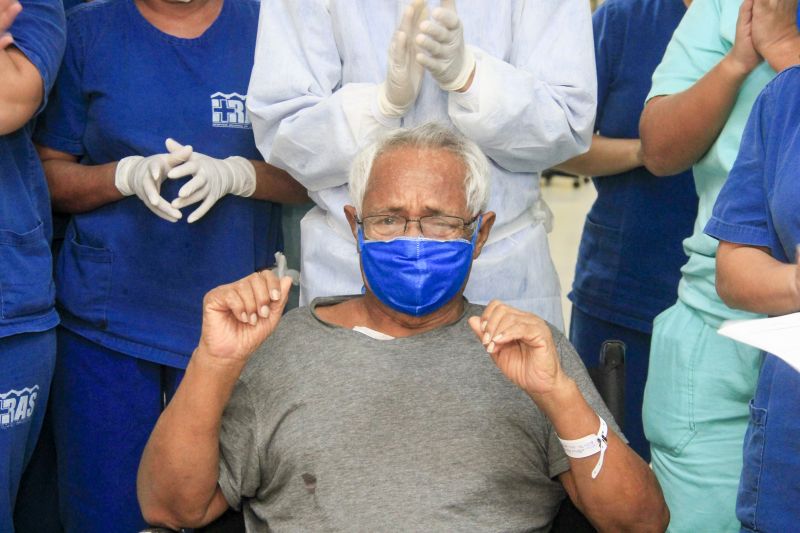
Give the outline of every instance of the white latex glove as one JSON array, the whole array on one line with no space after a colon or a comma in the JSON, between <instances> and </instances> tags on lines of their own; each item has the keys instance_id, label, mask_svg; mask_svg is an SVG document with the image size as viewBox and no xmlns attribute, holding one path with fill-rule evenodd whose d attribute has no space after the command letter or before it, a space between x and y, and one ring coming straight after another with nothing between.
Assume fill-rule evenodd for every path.
<instances>
[{"instance_id":1,"label":"white latex glove","mask_svg":"<svg viewBox=\"0 0 800 533\"><path fill-rule=\"evenodd\" d=\"M475 67L475 59L470 49L465 46L463 34L463 27L455 9L455 0L441 0L441 5L432 11L432 19L423 21L419 27L420 31L414 39L419 51L416 55L416 61L426 68L437 81L442 89L448 91L455 91L463 88L467 83Z\"/></svg>"},{"instance_id":2,"label":"white latex glove","mask_svg":"<svg viewBox=\"0 0 800 533\"><path fill-rule=\"evenodd\" d=\"M183 146L171 139L167 139L165 143L168 153L149 156L131 156L124 158L118 162L115 173L115 187L125 196L131 196L135 194L152 212L161 218L170 222L175 222L182 217L181 212L160 196L160 188L169 171L178 165L190 159L192 152L192 146Z\"/></svg>"},{"instance_id":3,"label":"white latex glove","mask_svg":"<svg viewBox=\"0 0 800 533\"><path fill-rule=\"evenodd\" d=\"M427 18L427 5L425 0L413 0L405 9L399 26L394 34L389 48L386 80L378 88L378 108L383 115L392 118L402 117L414 103L418 95L424 70L422 66L415 59L414 37L421 21Z\"/></svg>"},{"instance_id":4,"label":"white latex glove","mask_svg":"<svg viewBox=\"0 0 800 533\"><path fill-rule=\"evenodd\" d=\"M187 218L188 223L192 223L204 216L219 199L228 194L232 194L244 197L252 196L256 187L256 173L253 164L243 157L234 156L223 159L217 159L194 151L187 161L169 171L168 175L169 179L177 179L192 175L195 176L180 188L177 198L172 201L172 207L178 209L203 201ZM176 148L176 154L181 148Z\"/></svg>"}]
</instances>

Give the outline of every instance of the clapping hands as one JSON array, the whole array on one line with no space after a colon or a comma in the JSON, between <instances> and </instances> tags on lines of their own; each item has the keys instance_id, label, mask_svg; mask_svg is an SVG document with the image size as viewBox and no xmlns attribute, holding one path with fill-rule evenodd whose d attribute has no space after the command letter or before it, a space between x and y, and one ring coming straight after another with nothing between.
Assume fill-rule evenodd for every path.
<instances>
[{"instance_id":1,"label":"clapping hands","mask_svg":"<svg viewBox=\"0 0 800 533\"><path fill-rule=\"evenodd\" d=\"M378 88L378 107L385 116L396 118L402 116L413 106L419 93L423 71L428 70L444 91L460 91L468 87L475 68L475 60L473 54L465 44L462 24L455 7L455 0L441 0L440 6L434 9L429 19L426 0L413 0L405 9L399 26L392 38L388 54L387 74L386 79Z\"/></svg>"}]
</instances>

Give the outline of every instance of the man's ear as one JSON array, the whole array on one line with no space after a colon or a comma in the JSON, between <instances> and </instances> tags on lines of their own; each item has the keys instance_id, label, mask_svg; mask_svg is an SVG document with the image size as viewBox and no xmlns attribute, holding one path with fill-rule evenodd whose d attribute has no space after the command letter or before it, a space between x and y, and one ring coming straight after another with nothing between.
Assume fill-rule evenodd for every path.
<instances>
[{"instance_id":1,"label":"man's ear","mask_svg":"<svg viewBox=\"0 0 800 533\"><path fill-rule=\"evenodd\" d=\"M353 237L356 242L358 241L357 232L357 213L355 207L351 205L344 205L344 212L347 220L350 226Z\"/></svg>"},{"instance_id":2,"label":"man's ear","mask_svg":"<svg viewBox=\"0 0 800 533\"><path fill-rule=\"evenodd\" d=\"M481 226L477 237L473 256L473 260L478 258L482 250L482 248L488 239L492 227L496 218L495 212L489 211L482 215Z\"/></svg>"}]
</instances>

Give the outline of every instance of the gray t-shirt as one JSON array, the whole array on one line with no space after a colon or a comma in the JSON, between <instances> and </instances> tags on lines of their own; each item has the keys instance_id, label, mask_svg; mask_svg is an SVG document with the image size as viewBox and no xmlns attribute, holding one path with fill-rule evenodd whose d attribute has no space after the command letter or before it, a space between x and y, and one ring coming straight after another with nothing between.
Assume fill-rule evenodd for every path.
<instances>
[{"instance_id":1,"label":"gray t-shirt","mask_svg":"<svg viewBox=\"0 0 800 533\"><path fill-rule=\"evenodd\" d=\"M556 477L570 468L553 428L532 400L502 374L471 331L466 318L482 314L483 306L467 304L464 316L456 323L412 337L381 340L319 320L313 308L338 302L343 298L319 298L309 307L289 311L273 334L250 359L224 412L220 440L220 486L231 507L243 509L248 531L481 531L547 531L565 493ZM551 327L564 370L574 379L590 405L619 432L572 346L560 332Z\"/></svg>"}]
</instances>

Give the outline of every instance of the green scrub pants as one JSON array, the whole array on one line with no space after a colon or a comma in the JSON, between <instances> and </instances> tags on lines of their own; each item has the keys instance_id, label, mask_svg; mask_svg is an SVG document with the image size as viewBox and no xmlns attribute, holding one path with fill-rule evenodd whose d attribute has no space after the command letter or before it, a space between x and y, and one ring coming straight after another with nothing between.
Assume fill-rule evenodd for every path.
<instances>
[{"instance_id":1,"label":"green scrub pants","mask_svg":"<svg viewBox=\"0 0 800 533\"><path fill-rule=\"evenodd\" d=\"M669 533L739 532L740 526L735 514L737 491L742 465L743 439L749 418L748 403L754 394L761 360L760 351L721 336L693 309L680 301L655 318L647 383L645 389L643 411L644 432L651 445L652 467L662 487L671 515Z\"/></svg>"}]
</instances>

